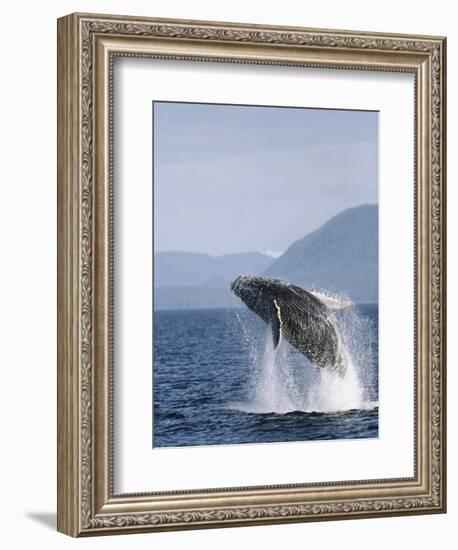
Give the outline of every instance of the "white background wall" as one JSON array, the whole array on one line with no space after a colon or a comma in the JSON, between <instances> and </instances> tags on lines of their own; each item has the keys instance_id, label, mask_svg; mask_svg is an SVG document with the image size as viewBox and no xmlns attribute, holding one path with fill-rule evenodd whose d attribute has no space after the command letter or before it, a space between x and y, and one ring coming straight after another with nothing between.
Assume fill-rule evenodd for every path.
<instances>
[{"instance_id":1,"label":"white background wall","mask_svg":"<svg viewBox=\"0 0 458 550\"><path fill-rule=\"evenodd\" d=\"M457 399L453 397L458 380L456 361L457 299L457 254L458 216L453 214L457 206L457 166L455 152L458 148L456 123L458 87L457 33L453 2L449 0L415 1L386 0L382 2L323 0L316 2L285 0L278 2L235 0L228 1L184 0L132 0L125 2L113 0L28 2L18 0L3 4L1 29L2 75L0 90L1 180L0 220L0 310L1 336L0 359L2 379L0 387L1 427L0 475L1 539L3 548L66 548L79 545L89 548L146 548L155 545L161 548L224 548L260 545L264 548L286 548L290 545L314 548L384 549L406 545L412 548L453 548L458 518L457 479ZM218 20L421 34L448 35L449 154L448 191L449 227L449 418L449 513L445 515L200 531L74 540L55 532L56 488L55 478L56 464L56 229L56 17L77 11Z\"/></svg>"}]
</instances>

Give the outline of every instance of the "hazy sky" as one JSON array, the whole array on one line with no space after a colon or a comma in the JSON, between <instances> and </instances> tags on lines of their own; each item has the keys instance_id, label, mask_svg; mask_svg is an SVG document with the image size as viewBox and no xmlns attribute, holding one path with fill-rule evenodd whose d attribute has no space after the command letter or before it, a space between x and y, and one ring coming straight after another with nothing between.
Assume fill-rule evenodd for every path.
<instances>
[{"instance_id":1,"label":"hazy sky","mask_svg":"<svg viewBox=\"0 0 458 550\"><path fill-rule=\"evenodd\" d=\"M154 252L172 250L203 252L214 255L266 249L282 251L343 209L361 204L378 202L378 116L377 112L154 102Z\"/></svg>"}]
</instances>

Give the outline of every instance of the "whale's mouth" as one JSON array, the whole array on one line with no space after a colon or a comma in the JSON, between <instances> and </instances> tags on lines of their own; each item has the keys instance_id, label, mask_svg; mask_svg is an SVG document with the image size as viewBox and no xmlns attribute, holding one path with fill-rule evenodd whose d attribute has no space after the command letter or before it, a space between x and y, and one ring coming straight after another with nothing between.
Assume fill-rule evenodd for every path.
<instances>
[{"instance_id":1,"label":"whale's mouth","mask_svg":"<svg viewBox=\"0 0 458 550\"><path fill-rule=\"evenodd\" d=\"M237 296L238 294L240 284L241 280L240 282L241 277L239 276L231 283L230 287L232 292L234 292Z\"/></svg>"},{"instance_id":2,"label":"whale's mouth","mask_svg":"<svg viewBox=\"0 0 458 550\"><path fill-rule=\"evenodd\" d=\"M243 298L243 295L248 291L252 291L254 286L253 284L256 279L254 276L246 275L239 275L231 284L231 289L238 297Z\"/></svg>"}]
</instances>

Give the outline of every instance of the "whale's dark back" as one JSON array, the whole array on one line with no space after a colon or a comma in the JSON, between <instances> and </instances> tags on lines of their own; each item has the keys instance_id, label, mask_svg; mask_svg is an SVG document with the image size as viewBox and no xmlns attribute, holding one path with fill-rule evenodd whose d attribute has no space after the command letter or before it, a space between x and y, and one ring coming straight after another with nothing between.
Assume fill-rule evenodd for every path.
<instances>
[{"instance_id":1,"label":"whale's dark back","mask_svg":"<svg viewBox=\"0 0 458 550\"><path fill-rule=\"evenodd\" d=\"M256 313L268 324L274 323L279 314L281 329L281 336L288 340L294 347L318 367L335 369L341 372L342 366L342 359L340 354L339 337L333 318L326 306L311 293L297 286L283 282L279 280L259 277L239 277L232 285L232 289L245 303L250 309Z\"/></svg>"}]
</instances>

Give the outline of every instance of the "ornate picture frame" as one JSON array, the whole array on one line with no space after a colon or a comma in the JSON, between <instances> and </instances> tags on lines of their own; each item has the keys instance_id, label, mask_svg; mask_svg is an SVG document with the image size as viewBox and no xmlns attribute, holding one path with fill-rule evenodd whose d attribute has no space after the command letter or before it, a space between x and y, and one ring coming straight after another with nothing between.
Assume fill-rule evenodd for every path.
<instances>
[{"instance_id":1,"label":"ornate picture frame","mask_svg":"<svg viewBox=\"0 0 458 550\"><path fill-rule=\"evenodd\" d=\"M74 14L58 19L58 530L74 537L137 532L344 519L446 512L445 362L445 76L446 40L442 37L397 35L331 30L89 14ZM113 432L114 341L113 238L116 221L113 210L113 60L119 57L253 64L351 70L411 73L415 78L414 196L415 310L415 391L414 476L408 478L310 483L170 491L115 494L113 488L114 465Z\"/></svg>"}]
</instances>

